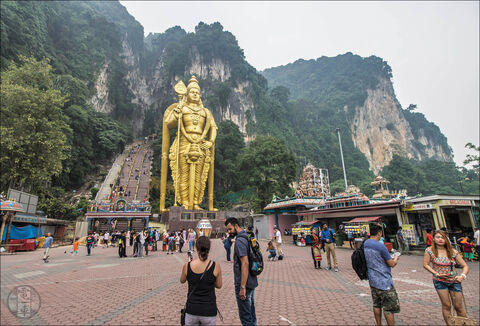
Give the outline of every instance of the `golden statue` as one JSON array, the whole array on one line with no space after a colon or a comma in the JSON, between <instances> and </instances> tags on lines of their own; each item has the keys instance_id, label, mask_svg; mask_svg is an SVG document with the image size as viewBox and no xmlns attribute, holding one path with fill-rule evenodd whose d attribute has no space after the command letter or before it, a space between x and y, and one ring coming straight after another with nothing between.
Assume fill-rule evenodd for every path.
<instances>
[{"instance_id":1,"label":"golden statue","mask_svg":"<svg viewBox=\"0 0 480 326\"><path fill-rule=\"evenodd\" d=\"M202 201L207 179L209 184L208 191L209 210L214 210L213 205L214 154L214 145L217 132L217 128L212 113L202 105L199 83L193 75L188 83L188 87L181 81L176 84L174 88L179 98L179 102L171 105L166 109L163 119L162 136L161 183L160 211L165 211L165 199L168 164L169 159L174 184L175 194L174 206L180 205L189 210L200 210L200 205ZM173 128L177 130L175 139L170 147L170 132Z\"/></svg>"}]
</instances>

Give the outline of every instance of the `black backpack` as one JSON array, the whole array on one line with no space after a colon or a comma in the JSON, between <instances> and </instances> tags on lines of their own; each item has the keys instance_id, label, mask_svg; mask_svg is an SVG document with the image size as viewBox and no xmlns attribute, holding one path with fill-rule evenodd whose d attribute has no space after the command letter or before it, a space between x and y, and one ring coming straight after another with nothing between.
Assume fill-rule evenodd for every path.
<instances>
[{"instance_id":1,"label":"black backpack","mask_svg":"<svg viewBox=\"0 0 480 326\"><path fill-rule=\"evenodd\" d=\"M364 246L362 242L361 246L354 251L351 257L352 265L353 268L361 280L367 280L368 278L367 266L364 251Z\"/></svg>"},{"instance_id":2,"label":"black backpack","mask_svg":"<svg viewBox=\"0 0 480 326\"><path fill-rule=\"evenodd\" d=\"M263 271L264 267L263 258L258 241L254 237L250 237L242 234L243 235L237 235L247 240L248 244L248 253L249 267L249 271L251 275L256 276L260 275Z\"/></svg>"}]
</instances>

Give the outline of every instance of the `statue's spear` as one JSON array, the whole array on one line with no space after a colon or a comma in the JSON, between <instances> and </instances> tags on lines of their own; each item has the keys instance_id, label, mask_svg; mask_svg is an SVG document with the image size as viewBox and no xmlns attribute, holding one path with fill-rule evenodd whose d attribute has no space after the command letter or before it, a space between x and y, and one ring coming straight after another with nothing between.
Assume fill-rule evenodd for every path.
<instances>
[{"instance_id":1,"label":"statue's spear","mask_svg":"<svg viewBox=\"0 0 480 326\"><path fill-rule=\"evenodd\" d=\"M177 135L177 139L176 172L176 176L174 181L175 185L175 191L174 206L177 206L178 195L179 189L179 163L180 141L180 129L182 118L182 113L181 109L183 106L184 98L187 92L187 88L181 79L174 87L174 89L179 99L179 103L177 107L180 108L180 112L178 114Z\"/></svg>"}]
</instances>

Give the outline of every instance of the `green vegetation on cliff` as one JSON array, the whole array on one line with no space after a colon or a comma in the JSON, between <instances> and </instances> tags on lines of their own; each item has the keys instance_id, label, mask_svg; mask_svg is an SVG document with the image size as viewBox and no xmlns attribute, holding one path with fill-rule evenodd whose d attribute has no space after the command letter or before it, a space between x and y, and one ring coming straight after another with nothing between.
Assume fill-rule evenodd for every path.
<instances>
[{"instance_id":1,"label":"green vegetation on cliff","mask_svg":"<svg viewBox=\"0 0 480 326\"><path fill-rule=\"evenodd\" d=\"M125 121L134 113L135 105L131 103L133 95L125 80L127 69L120 55L122 51L122 38L125 33L127 39L141 51L143 46L143 27L131 17L123 6L119 2L71 1L1 1L1 41L0 60L2 70L6 69L10 61L18 61L19 55L33 56L39 60L49 58L55 74L62 75L70 75L79 79L87 85L88 93L90 97L95 93L94 85L99 71L104 65L108 63L108 71L109 99L114 109L114 116Z\"/></svg>"}]
</instances>

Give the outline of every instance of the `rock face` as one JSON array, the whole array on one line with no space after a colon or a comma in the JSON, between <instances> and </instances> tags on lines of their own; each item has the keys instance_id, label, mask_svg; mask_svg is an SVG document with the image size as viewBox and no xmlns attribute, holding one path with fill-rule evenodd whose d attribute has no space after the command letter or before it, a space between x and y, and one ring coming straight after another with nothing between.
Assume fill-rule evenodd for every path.
<instances>
[{"instance_id":1,"label":"rock face","mask_svg":"<svg viewBox=\"0 0 480 326\"><path fill-rule=\"evenodd\" d=\"M162 68L166 59L163 52L150 68L142 72L139 63L139 55L132 50L128 43L124 42L122 57L128 68L126 79L134 95L132 102L138 105L139 109L134 118L133 124L134 134L138 135L142 133L146 113L150 111L154 118L156 128L161 124L163 113L168 106L178 100L173 90L174 85L185 76L176 76L169 79ZM247 121L246 112L250 110L253 112L253 102L247 91L250 84L247 80L237 83L228 96L224 106L210 107L209 96L210 90L208 86L202 88L202 98L204 105L212 111L216 121L231 120L238 125L241 131L247 139L246 130ZM194 75L199 79L208 80L212 82L229 82L231 77L230 65L215 57L208 64L195 48L192 48L189 56L190 60L186 68L186 76ZM99 111L104 108L97 104L96 109ZM102 89L97 87L97 92ZM94 98L99 97L98 93Z\"/></svg>"},{"instance_id":2,"label":"rock face","mask_svg":"<svg viewBox=\"0 0 480 326\"><path fill-rule=\"evenodd\" d=\"M398 154L410 158L420 160L428 158L433 158L441 160L448 160L452 158L444 151L442 147L426 137L422 128L420 131L423 136L416 140L426 147L423 154L415 145L415 139L408 122L405 118L402 111L396 103L395 96L391 82L383 78L376 89L368 90L368 96L363 106L354 108L355 112L353 119L349 123L354 144L366 157L369 162L371 170L376 174L385 166L390 162L394 154ZM350 110L346 106L345 110Z\"/></svg>"},{"instance_id":3,"label":"rock face","mask_svg":"<svg viewBox=\"0 0 480 326\"><path fill-rule=\"evenodd\" d=\"M108 85L107 80L108 82L108 62L103 65L103 66L98 75L97 79L95 83L95 88L96 92L94 96L90 100L90 102L96 111L108 114L112 112L113 108L112 104L110 103L108 98L109 92Z\"/></svg>"}]
</instances>

